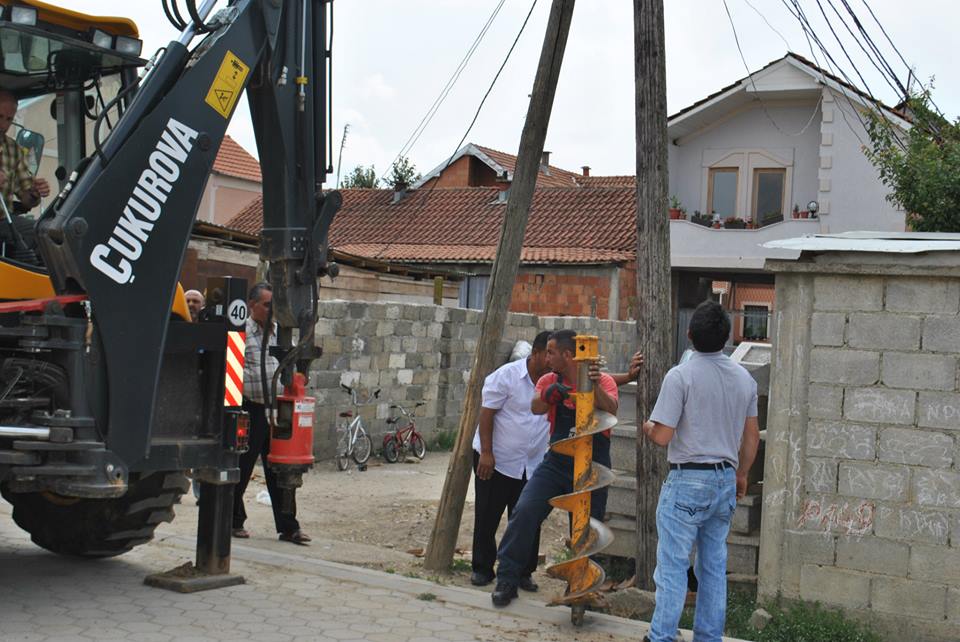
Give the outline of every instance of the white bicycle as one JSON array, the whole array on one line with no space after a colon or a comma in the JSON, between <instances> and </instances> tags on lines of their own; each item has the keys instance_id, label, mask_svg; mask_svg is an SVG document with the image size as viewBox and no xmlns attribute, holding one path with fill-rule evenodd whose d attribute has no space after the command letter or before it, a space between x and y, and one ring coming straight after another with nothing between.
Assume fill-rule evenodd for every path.
<instances>
[{"instance_id":1,"label":"white bicycle","mask_svg":"<svg viewBox=\"0 0 960 642\"><path fill-rule=\"evenodd\" d=\"M341 388L351 396L351 402L355 411L343 411L338 416L343 420L351 420L338 422L337 427L338 443L336 461L338 469L342 471L347 470L351 457L362 470L368 461L373 449L372 441L365 429L360 415L356 389L341 383ZM380 388L373 392L373 398L379 398Z\"/></svg>"}]
</instances>

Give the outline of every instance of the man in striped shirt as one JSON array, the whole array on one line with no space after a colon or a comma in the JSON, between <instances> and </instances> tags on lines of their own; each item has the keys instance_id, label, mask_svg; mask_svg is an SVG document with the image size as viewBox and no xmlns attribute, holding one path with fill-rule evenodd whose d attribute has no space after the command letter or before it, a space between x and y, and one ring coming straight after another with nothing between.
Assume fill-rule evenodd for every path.
<instances>
[{"instance_id":1,"label":"man in striped shirt","mask_svg":"<svg viewBox=\"0 0 960 642\"><path fill-rule=\"evenodd\" d=\"M239 457L240 479L235 490L233 517L233 536L239 538L249 538L250 534L244 527L246 517L243 496L258 458L262 461L266 483L271 502L276 529L280 540L305 545L312 539L301 531L296 515L295 502L290 513L282 512L282 490L278 485L276 475L267 462L270 443L266 410L267 404L272 405L272 393L270 389L278 364L277 359L269 354L269 346L276 345L275 326L272 322L268 327L267 322L272 304L272 288L267 282L261 282L254 285L248 297L248 318L246 324L246 335L243 392L243 408L250 416L249 450ZM266 379L262 378L261 359L265 334L267 338L267 352L264 360Z\"/></svg>"},{"instance_id":2,"label":"man in striped shirt","mask_svg":"<svg viewBox=\"0 0 960 642\"><path fill-rule=\"evenodd\" d=\"M21 207L19 211L26 211L40 203L41 198L50 195L50 186L45 179L33 176L28 166L26 152L17 144L16 140L6 135L13 123L18 107L18 100L10 91L0 90L0 193L11 216L12 223L16 230L16 234L26 245L26 250L32 250L35 246L34 222L32 218L22 216L14 212L14 197ZM5 216L0 211L0 241L10 241L14 239L14 232L9 229L9 224L4 220Z\"/></svg>"}]
</instances>

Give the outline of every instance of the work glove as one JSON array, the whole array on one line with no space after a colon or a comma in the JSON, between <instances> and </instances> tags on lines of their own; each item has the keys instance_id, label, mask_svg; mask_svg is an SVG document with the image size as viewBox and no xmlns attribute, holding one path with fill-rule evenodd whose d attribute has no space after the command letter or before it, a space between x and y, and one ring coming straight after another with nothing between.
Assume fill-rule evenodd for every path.
<instances>
[{"instance_id":1,"label":"work glove","mask_svg":"<svg viewBox=\"0 0 960 642\"><path fill-rule=\"evenodd\" d=\"M545 402L552 405L560 404L569 397L569 394L573 387L564 384L558 379L557 381L546 388L541 395L541 399Z\"/></svg>"}]
</instances>

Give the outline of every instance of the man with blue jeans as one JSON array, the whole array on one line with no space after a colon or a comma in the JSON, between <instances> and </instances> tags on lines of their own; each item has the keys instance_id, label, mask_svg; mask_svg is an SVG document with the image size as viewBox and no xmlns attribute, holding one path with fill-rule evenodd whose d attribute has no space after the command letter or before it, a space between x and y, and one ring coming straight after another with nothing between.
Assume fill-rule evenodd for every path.
<instances>
[{"instance_id":1,"label":"man with blue jeans","mask_svg":"<svg viewBox=\"0 0 960 642\"><path fill-rule=\"evenodd\" d=\"M657 564L654 576L656 587L656 606L647 640L654 642L674 642L687 590L687 572L691 550L697 549L694 570L699 584L694 623L694 639L698 642L718 641L723 635L726 607L726 541L737 500L746 492L747 474L755 458L759 441L756 383L747 370L721 353L730 332L730 319L719 304L708 300L696 308L687 331L696 351L690 360L671 369L665 377L653 413L642 429L647 438L667 448L670 470L661 490L656 517L658 535Z\"/></svg>"}]
</instances>

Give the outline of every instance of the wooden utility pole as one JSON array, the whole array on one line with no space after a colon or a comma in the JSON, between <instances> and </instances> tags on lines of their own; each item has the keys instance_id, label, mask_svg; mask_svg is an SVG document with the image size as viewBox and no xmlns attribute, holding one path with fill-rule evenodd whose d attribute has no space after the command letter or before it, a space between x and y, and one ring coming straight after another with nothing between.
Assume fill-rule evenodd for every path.
<instances>
[{"instance_id":1,"label":"wooden utility pole","mask_svg":"<svg viewBox=\"0 0 960 642\"><path fill-rule=\"evenodd\" d=\"M496 367L495 356L503 331L519 264L528 215L539 170L549 120L575 2L571 0L553 0L540 58L520 143L513 181L510 189L481 323L481 332L474 358L458 431L457 441L450 459L438 510L424 561L425 568L437 571L447 571L452 563L472 467L472 442L477 423L483 380Z\"/></svg>"},{"instance_id":2,"label":"wooden utility pole","mask_svg":"<svg viewBox=\"0 0 960 642\"><path fill-rule=\"evenodd\" d=\"M640 349L646 357L646 373L640 377L637 393L637 427L650 416L663 378L671 363L672 322L669 223L667 212L667 129L663 0L634 0L635 46L637 225L637 294L639 305L637 328ZM652 590L656 556L657 538L655 516L661 483L668 471L665 451L645 438L639 429L637 435L637 543L636 566L637 587Z\"/></svg>"}]
</instances>

